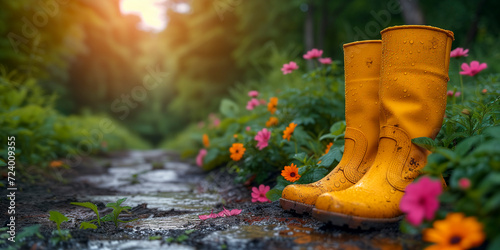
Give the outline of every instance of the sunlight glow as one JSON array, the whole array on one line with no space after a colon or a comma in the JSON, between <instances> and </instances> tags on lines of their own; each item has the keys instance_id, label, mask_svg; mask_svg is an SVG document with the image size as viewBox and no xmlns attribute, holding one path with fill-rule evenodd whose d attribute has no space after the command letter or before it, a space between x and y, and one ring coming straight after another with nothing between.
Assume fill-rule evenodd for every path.
<instances>
[{"instance_id":1,"label":"sunlight glow","mask_svg":"<svg viewBox=\"0 0 500 250\"><path fill-rule=\"evenodd\" d=\"M120 9L123 14L133 14L137 15L141 18L141 22L139 28L145 30L150 30L158 32L166 28L167 23L166 10L166 0L121 0L120 5Z\"/></svg>"}]
</instances>

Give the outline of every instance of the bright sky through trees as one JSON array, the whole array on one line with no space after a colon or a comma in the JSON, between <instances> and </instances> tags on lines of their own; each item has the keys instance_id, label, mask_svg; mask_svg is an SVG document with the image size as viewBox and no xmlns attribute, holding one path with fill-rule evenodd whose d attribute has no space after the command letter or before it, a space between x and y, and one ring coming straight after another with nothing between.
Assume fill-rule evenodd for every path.
<instances>
[{"instance_id":1,"label":"bright sky through trees","mask_svg":"<svg viewBox=\"0 0 500 250\"><path fill-rule=\"evenodd\" d=\"M137 15L141 18L141 22L139 28L145 30L150 30L158 32L162 30L166 27L167 23L166 10L166 0L121 0L120 5L120 9L123 14L133 14ZM189 6L186 7L189 8Z\"/></svg>"}]
</instances>

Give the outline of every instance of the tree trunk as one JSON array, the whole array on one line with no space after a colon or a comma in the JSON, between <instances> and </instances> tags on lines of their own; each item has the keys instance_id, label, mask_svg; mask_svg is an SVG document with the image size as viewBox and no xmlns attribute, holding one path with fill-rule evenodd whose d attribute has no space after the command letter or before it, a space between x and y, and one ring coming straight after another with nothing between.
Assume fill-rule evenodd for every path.
<instances>
[{"instance_id":1,"label":"tree trunk","mask_svg":"<svg viewBox=\"0 0 500 250\"><path fill-rule=\"evenodd\" d=\"M314 19L313 6L312 1L309 1L306 16L304 30L304 34L305 48L307 52L313 48L314 48ZM310 60L307 61L307 66L310 71L313 67L313 62Z\"/></svg>"},{"instance_id":2,"label":"tree trunk","mask_svg":"<svg viewBox=\"0 0 500 250\"><path fill-rule=\"evenodd\" d=\"M419 1L417 0L400 0L400 6L405 24L410 25L421 25L425 24L425 22L423 14L419 5Z\"/></svg>"}]
</instances>

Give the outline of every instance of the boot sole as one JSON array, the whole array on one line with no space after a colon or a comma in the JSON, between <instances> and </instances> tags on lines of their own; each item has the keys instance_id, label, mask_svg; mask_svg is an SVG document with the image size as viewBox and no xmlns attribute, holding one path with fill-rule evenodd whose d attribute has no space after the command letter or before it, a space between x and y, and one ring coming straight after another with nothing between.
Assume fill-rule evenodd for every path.
<instances>
[{"instance_id":1,"label":"boot sole","mask_svg":"<svg viewBox=\"0 0 500 250\"><path fill-rule=\"evenodd\" d=\"M283 209L287 211L293 212L299 214L303 214L307 213L307 214L311 215L314 207L314 205L307 204L290 200L282 198L280 198L280 204Z\"/></svg>"},{"instance_id":2,"label":"boot sole","mask_svg":"<svg viewBox=\"0 0 500 250\"><path fill-rule=\"evenodd\" d=\"M330 223L336 226L346 226L351 229L359 229L363 230L376 229L380 229L385 228L389 226L394 226L398 224L404 217L404 215L398 217L390 218L372 218L360 217L338 213L327 211L322 210L314 208L312 214L313 217L323 222Z\"/></svg>"}]
</instances>

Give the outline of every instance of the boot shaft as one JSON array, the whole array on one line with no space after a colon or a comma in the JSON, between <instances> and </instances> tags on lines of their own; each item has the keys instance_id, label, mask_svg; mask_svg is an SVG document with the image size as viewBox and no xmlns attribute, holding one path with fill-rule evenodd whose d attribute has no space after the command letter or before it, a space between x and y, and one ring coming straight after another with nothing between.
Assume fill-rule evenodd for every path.
<instances>
[{"instance_id":1,"label":"boot shaft","mask_svg":"<svg viewBox=\"0 0 500 250\"><path fill-rule=\"evenodd\" d=\"M378 95L380 79L381 53L382 45L381 40L367 40L345 44L344 47L345 88L345 103L346 125L349 130L355 129L362 133L367 142L367 154L375 156L378 141L379 129L379 95Z\"/></svg>"},{"instance_id":2,"label":"boot shaft","mask_svg":"<svg viewBox=\"0 0 500 250\"><path fill-rule=\"evenodd\" d=\"M408 133L411 138L422 137L428 137L435 138L441 127L446 106L446 96L450 53L453 36L453 32L429 26L410 25L408 26L398 26L385 29L381 32L383 44L382 51L381 81L379 94L381 102L380 122L381 126L385 125L399 127Z\"/></svg>"}]
</instances>

